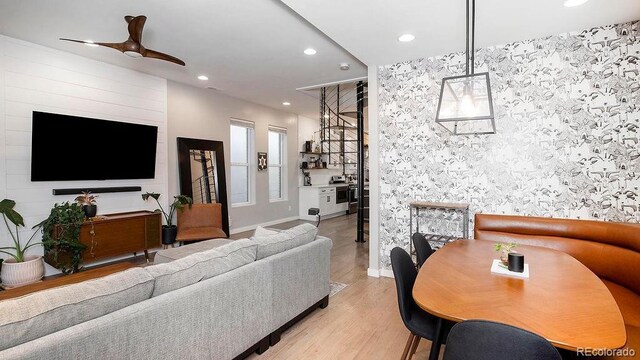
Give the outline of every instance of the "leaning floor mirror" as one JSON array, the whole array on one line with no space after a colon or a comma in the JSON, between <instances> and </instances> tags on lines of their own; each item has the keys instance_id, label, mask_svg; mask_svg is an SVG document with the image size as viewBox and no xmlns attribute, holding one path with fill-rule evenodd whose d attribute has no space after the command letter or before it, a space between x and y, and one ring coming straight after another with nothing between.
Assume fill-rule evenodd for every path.
<instances>
[{"instance_id":1,"label":"leaning floor mirror","mask_svg":"<svg viewBox=\"0 0 640 360\"><path fill-rule=\"evenodd\" d=\"M180 187L180 193L193 199L194 204L215 203L220 203L222 210L222 230L229 235L229 222L223 143L224 142L198 139L182 138L177 138Z\"/></svg>"}]
</instances>

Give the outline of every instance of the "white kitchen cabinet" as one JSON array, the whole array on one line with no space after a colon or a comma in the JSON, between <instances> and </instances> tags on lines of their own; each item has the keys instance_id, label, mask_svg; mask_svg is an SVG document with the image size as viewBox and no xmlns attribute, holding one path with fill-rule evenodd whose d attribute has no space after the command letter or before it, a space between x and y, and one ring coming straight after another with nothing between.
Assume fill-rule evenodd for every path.
<instances>
[{"instance_id":1,"label":"white kitchen cabinet","mask_svg":"<svg viewBox=\"0 0 640 360\"><path fill-rule=\"evenodd\" d=\"M325 218L345 215L348 208L348 203L336 204L336 186L308 186L308 187L299 187L299 218L305 220L315 220L315 216L308 216L308 208L319 208L321 217Z\"/></svg>"}]
</instances>

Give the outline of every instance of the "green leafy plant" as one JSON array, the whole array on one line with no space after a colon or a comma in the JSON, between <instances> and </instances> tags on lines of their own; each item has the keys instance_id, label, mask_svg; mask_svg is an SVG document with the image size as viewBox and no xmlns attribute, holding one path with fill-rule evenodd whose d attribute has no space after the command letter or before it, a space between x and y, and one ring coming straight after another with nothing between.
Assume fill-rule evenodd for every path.
<instances>
[{"instance_id":1,"label":"green leafy plant","mask_svg":"<svg viewBox=\"0 0 640 360\"><path fill-rule=\"evenodd\" d=\"M496 252L501 252L501 256L500 259L503 264L507 264L508 260L508 256L509 254L518 244L514 242L509 242L511 243L496 243L494 247Z\"/></svg>"},{"instance_id":2,"label":"green leafy plant","mask_svg":"<svg viewBox=\"0 0 640 360\"><path fill-rule=\"evenodd\" d=\"M13 241L14 245L9 247L0 247L0 252L9 255L17 262L24 262L27 249L42 243L31 243L35 236L39 232L35 231L24 246L21 244L19 228L25 226L23 217L14 209L16 204L15 201L9 199L0 200L0 213L8 230L10 236ZM12 227L9 223L13 224L15 231L12 231ZM10 253L8 250L14 251Z\"/></svg>"},{"instance_id":3,"label":"green leafy plant","mask_svg":"<svg viewBox=\"0 0 640 360\"><path fill-rule=\"evenodd\" d=\"M512 242L510 243L499 243L495 244L495 251L500 252L500 251L508 253L512 251L516 246L517 248L517 243Z\"/></svg>"},{"instance_id":4,"label":"green leafy plant","mask_svg":"<svg viewBox=\"0 0 640 360\"><path fill-rule=\"evenodd\" d=\"M66 202L61 204L55 204L51 211L50 215L41 223L43 236L42 242L45 249L45 260L66 274L79 271L82 260L82 253L87 247L79 241L80 230L84 221L85 215L81 206L77 203L72 203Z\"/></svg>"},{"instance_id":5,"label":"green leafy plant","mask_svg":"<svg viewBox=\"0 0 640 360\"><path fill-rule=\"evenodd\" d=\"M142 199L146 201L150 198L153 198L156 202L160 208L155 210L157 212L161 212L163 215L166 222L167 226L172 226L174 213L178 210L182 211L185 205L188 205L190 209L193 201L189 196L180 195L174 196L174 201L170 204L168 213L165 211L159 201L161 194L148 192L143 194L142 195Z\"/></svg>"},{"instance_id":6,"label":"green leafy plant","mask_svg":"<svg viewBox=\"0 0 640 360\"><path fill-rule=\"evenodd\" d=\"M94 195L89 192L82 192L82 195L79 196L75 198L75 202L82 206L82 205L86 205L88 206L96 204L96 198L99 196L95 195Z\"/></svg>"}]
</instances>

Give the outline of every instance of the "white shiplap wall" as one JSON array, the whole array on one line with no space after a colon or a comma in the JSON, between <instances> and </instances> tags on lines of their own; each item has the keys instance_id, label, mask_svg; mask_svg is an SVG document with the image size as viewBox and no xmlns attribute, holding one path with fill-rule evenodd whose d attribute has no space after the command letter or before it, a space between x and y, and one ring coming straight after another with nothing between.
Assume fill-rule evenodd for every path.
<instances>
[{"instance_id":1,"label":"white shiplap wall","mask_svg":"<svg viewBox=\"0 0 640 360\"><path fill-rule=\"evenodd\" d=\"M57 188L124 186L142 186L143 190L162 193L166 204L168 189L167 158L167 81L163 79L0 35L0 199L9 198L17 201L17 209L24 217L28 229L45 218L54 203L73 200L75 196L52 196L52 189ZM158 147L155 179L141 180L54 182L30 182L31 131L32 111L41 111L158 126ZM152 204L141 201L140 192L125 193L99 194L98 214L156 208ZM0 247L10 243L4 224L0 223ZM82 166L101 166L98 157L93 164L78 164L78 171L82 171ZM85 151L86 147L79 140L78 151ZM55 162L70 161L74 159L50 159ZM87 134L87 139L101 134ZM118 146L118 140L113 138L114 146ZM43 253L41 247L33 253Z\"/></svg>"}]
</instances>

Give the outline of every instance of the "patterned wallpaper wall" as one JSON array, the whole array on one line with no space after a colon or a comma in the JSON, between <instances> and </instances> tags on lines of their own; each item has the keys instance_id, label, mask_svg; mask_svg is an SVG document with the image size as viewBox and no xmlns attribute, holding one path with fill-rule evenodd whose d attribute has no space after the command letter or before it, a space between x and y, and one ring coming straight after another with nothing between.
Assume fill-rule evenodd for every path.
<instances>
[{"instance_id":1,"label":"patterned wallpaper wall","mask_svg":"<svg viewBox=\"0 0 640 360\"><path fill-rule=\"evenodd\" d=\"M380 256L382 269L390 269L389 252L396 245L409 246L409 201L414 199L431 201L470 202L472 216L475 212L640 222L640 21L476 50L476 72L490 71L496 117L497 135L452 136L434 120L442 77L464 73L464 53L458 53L389 65L379 68L380 199Z\"/></svg>"}]
</instances>

